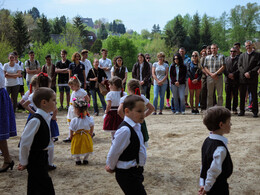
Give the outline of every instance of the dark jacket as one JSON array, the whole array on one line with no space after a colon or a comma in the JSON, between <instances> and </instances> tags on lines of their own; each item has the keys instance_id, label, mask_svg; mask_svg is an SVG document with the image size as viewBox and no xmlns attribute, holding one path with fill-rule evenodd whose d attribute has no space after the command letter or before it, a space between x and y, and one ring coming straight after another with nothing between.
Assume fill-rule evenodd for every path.
<instances>
[{"instance_id":1,"label":"dark jacket","mask_svg":"<svg viewBox=\"0 0 260 195\"><path fill-rule=\"evenodd\" d=\"M91 90L95 89L95 87L96 81L91 81L88 79L98 77L98 83L101 83L103 79L103 78L107 78L107 76L103 69L99 68L98 69L97 71L95 68L91 68L89 72L86 80L89 81L90 81L90 88ZM95 74L93 72L94 70Z\"/></svg>"},{"instance_id":2,"label":"dark jacket","mask_svg":"<svg viewBox=\"0 0 260 195\"><path fill-rule=\"evenodd\" d=\"M257 72L260 67L260 54L256 52L253 51L251 54L246 53L248 52L242 53L239 57L238 63L239 75L239 82L242 83L247 84L254 83L254 84L258 82L258 74ZM249 72L250 76L250 78L249 79L244 76L245 72Z\"/></svg>"},{"instance_id":3,"label":"dark jacket","mask_svg":"<svg viewBox=\"0 0 260 195\"><path fill-rule=\"evenodd\" d=\"M145 60L144 63L142 70L142 78L144 82L144 85L148 85L149 84L150 76L151 76L150 73L150 67L149 62L148 64ZM140 80L140 66L139 62L138 62L134 64L132 71L132 78L134 78L138 80Z\"/></svg>"},{"instance_id":4,"label":"dark jacket","mask_svg":"<svg viewBox=\"0 0 260 195\"><path fill-rule=\"evenodd\" d=\"M237 56L234 58L233 59L229 56L230 57L225 58L225 62L226 66L224 72L223 72L225 76L225 83L234 83L234 84L239 82L239 78L238 61L239 57ZM234 76L234 80L233 80L229 78L228 77L228 76L231 72Z\"/></svg>"},{"instance_id":5,"label":"dark jacket","mask_svg":"<svg viewBox=\"0 0 260 195\"><path fill-rule=\"evenodd\" d=\"M192 80L195 79L195 74L197 74L197 80L200 81L202 76L202 72L201 67L200 69L196 63L195 65L192 61L188 63L187 68L187 73L188 77Z\"/></svg>"},{"instance_id":6,"label":"dark jacket","mask_svg":"<svg viewBox=\"0 0 260 195\"><path fill-rule=\"evenodd\" d=\"M186 80L186 77L187 69L185 65L180 65L179 68L179 78L178 80L179 84L185 84ZM176 68L174 64L172 66L171 64L170 72L171 84L173 84L174 85L176 81Z\"/></svg>"},{"instance_id":7,"label":"dark jacket","mask_svg":"<svg viewBox=\"0 0 260 195\"><path fill-rule=\"evenodd\" d=\"M55 72L55 65L53 64L51 64L51 75L47 75L51 78L51 87L55 87L56 85L56 78L57 74ZM45 73L47 73L47 67L46 63L43 67L42 65L42 70L41 71Z\"/></svg>"}]
</instances>

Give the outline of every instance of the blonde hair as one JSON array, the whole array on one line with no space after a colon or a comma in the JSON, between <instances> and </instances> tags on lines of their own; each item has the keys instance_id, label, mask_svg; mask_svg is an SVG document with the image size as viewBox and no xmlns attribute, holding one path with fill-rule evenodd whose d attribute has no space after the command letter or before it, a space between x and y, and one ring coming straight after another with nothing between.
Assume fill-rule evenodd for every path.
<instances>
[{"instance_id":1,"label":"blonde hair","mask_svg":"<svg viewBox=\"0 0 260 195\"><path fill-rule=\"evenodd\" d=\"M68 84L69 86L74 85L80 87L81 85L81 83L76 75L73 76L69 79Z\"/></svg>"},{"instance_id":2,"label":"blonde hair","mask_svg":"<svg viewBox=\"0 0 260 195\"><path fill-rule=\"evenodd\" d=\"M165 53L164 52L161 52L157 53L157 58L161 58L159 57L165 58Z\"/></svg>"},{"instance_id":3,"label":"blonde hair","mask_svg":"<svg viewBox=\"0 0 260 195\"><path fill-rule=\"evenodd\" d=\"M198 51L194 51L191 53L195 53L197 56L198 64L198 68L201 69L202 69L202 67L200 61L200 56ZM191 61L194 62L194 58L192 57L191 56Z\"/></svg>"}]
</instances>

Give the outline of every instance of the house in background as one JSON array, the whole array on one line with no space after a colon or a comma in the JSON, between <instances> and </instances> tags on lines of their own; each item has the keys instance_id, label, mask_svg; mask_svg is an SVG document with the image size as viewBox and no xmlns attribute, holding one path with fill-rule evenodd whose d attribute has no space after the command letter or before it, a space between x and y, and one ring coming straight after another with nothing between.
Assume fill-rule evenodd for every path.
<instances>
[{"instance_id":1,"label":"house in background","mask_svg":"<svg viewBox=\"0 0 260 195\"><path fill-rule=\"evenodd\" d=\"M92 28L94 28L94 24L92 18L81 18L81 21L88 26Z\"/></svg>"}]
</instances>

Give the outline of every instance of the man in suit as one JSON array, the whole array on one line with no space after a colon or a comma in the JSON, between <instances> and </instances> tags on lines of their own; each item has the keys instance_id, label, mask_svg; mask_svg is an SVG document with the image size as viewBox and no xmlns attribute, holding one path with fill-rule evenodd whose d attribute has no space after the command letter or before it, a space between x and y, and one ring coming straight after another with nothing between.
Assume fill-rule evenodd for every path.
<instances>
[{"instance_id":1,"label":"man in suit","mask_svg":"<svg viewBox=\"0 0 260 195\"><path fill-rule=\"evenodd\" d=\"M249 40L245 42L246 52L241 54L239 58L238 65L239 72L240 92L240 111L239 116L244 116L245 110L245 101L246 91L248 88L249 94L251 91L252 97L252 103L253 101L252 109L253 115L254 117L258 117L258 101L257 94L258 78L258 74L257 72L260 67L260 54L254 51L253 52L253 48L252 41Z\"/></svg>"}]
</instances>

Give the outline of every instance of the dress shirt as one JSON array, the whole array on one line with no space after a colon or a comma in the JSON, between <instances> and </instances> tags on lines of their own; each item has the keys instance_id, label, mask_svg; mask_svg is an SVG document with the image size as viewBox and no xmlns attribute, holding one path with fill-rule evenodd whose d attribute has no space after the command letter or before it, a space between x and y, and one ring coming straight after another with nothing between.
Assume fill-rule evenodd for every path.
<instances>
[{"instance_id":1,"label":"dress shirt","mask_svg":"<svg viewBox=\"0 0 260 195\"><path fill-rule=\"evenodd\" d=\"M210 191L215 182L217 177L221 174L222 170L222 165L224 160L225 160L227 153L227 151L225 147L223 146L218 146L214 152L213 155L213 159L211 163L211 165L207 172L207 177L205 181L204 180L203 178L200 178L200 186L204 186L205 191ZM228 139L223 136L211 133L209 136L210 139L218 140L223 142L227 148Z\"/></svg>"},{"instance_id":2,"label":"dress shirt","mask_svg":"<svg viewBox=\"0 0 260 195\"><path fill-rule=\"evenodd\" d=\"M216 55L215 57L212 53L211 55L206 56L204 63L204 67L207 67L211 73L215 73L216 72L224 65L225 65L225 63L224 56L221 54L216 54Z\"/></svg>"},{"instance_id":3,"label":"dress shirt","mask_svg":"<svg viewBox=\"0 0 260 195\"><path fill-rule=\"evenodd\" d=\"M110 149L108 154L106 164L110 167L111 171L115 169L115 167L122 169L129 169L129 168L137 166L136 160L135 159L130 161L122 161L118 160L120 156L130 143L130 140L131 132L128 126L122 126L121 128L116 131L114 140L112 141L112 145ZM136 123L131 119L126 116L125 115L124 120L124 121L128 123L131 127L132 126L135 131L136 132L140 142L139 159L139 164L140 166L144 166L146 161L146 148L145 148L143 136L141 130L141 125L138 123Z\"/></svg>"},{"instance_id":4,"label":"dress shirt","mask_svg":"<svg viewBox=\"0 0 260 195\"><path fill-rule=\"evenodd\" d=\"M28 159L32 143L33 143L34 137L36 133L37 133L40 126L40 120L37 118L32 118L27 124L21 136L20 145L19 156L19 160L21 164L21 165L26 166L28 163ZM41 115L44 119L48 125L48 126L50 130L50 127L51 115L42 110L43 109L38 108L36 112L36 113ZM49 150L47 149L53 147L53 142L51 138L51 131L50 133L50 141L48 147L44 149L47 150Z\"/></svg>"}]
</instances>

